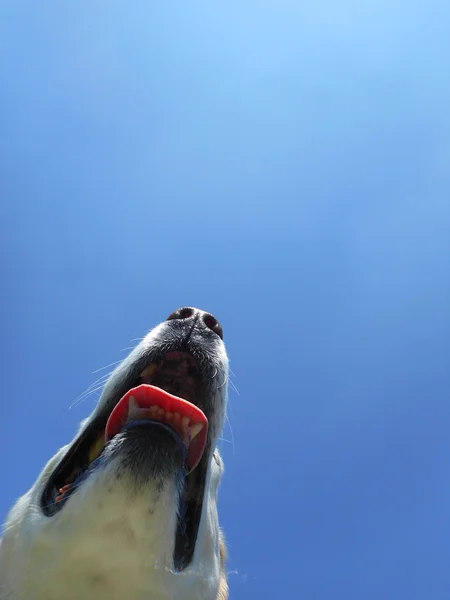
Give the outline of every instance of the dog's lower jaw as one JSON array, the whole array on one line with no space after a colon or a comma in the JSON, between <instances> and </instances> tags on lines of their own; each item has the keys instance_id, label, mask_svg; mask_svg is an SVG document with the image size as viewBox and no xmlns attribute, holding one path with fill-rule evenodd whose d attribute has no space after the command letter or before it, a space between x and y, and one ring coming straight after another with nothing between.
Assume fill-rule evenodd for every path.
<instances>
[{"instance_id":1,"label":"dog's lower jaw","mask_svg":"<svg viewBox=\"0 0 450 600\"><path fill-rule=\"evenodd\" d=\"M30 497L25 496L15 508L6 526L5 537L0 547L2 571L0 575L0 600L7 600L129 600L210 600L218 597L220 573L219 534L216 500L216 486L211 480L217 478L215 459L212 459L208 475L209 484L204 504L197 545L191 565L179 573L173 569L173 556L179 497L176 478L168 478L164 482L150 481L144 486L136 486L136 480L123 472L119 479L113 469L87 481L80 489L75 502L68 502L62 511L51 519L44 517ZM21 544L15 535L15 527L22 528L21 539L25 528L34 537Z\"/></svg>"}]
</instances>

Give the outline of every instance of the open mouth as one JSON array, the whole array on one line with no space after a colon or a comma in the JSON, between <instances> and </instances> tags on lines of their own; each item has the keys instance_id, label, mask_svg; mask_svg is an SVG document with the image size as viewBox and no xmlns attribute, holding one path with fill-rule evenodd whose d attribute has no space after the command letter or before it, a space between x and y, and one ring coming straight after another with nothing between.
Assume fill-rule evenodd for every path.
<instances>
[{"instance_id":1,"label":"open mouth","mask_svg":"<svg viewBox=\"0 0 450 600\"><path fill-rule=\"evenodd\" d=\"M159 360L148 365L140 374L138 378L118 401L110 413L94 420L68 452L48 481L42 496L42 509L45 515L50 517L58 513L85 479L101 464L105 450L114 437L128 428L147 424L164 428L171 434L174 443L181 447L185 470L184 491L181 495L174 553L174 567L180 570L189 565L194 552L202 509L208 461L208 420L201 407L204 386L196 361L190 353L179 351L173 351L166 354Z\"/></svg>"}]
</instances>

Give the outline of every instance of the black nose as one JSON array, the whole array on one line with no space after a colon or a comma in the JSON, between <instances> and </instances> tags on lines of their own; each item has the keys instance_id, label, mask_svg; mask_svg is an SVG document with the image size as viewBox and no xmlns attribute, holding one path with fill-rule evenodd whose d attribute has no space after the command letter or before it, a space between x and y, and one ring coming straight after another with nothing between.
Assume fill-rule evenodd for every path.
<instances>
[{"instance_id":1,"label":"black nose","mask_svg":"<svg viewBox=\"0 0 450 600\"><path fill-rule=\"evenodd\" d=\"M183 307L171 313L167 319L167 320L182 319L188 320L189 319L203 323L206 327L214 332L223 340L223 331L221 326L217 319L210 313L191 307Z\"/></svg>"}]
</instances>

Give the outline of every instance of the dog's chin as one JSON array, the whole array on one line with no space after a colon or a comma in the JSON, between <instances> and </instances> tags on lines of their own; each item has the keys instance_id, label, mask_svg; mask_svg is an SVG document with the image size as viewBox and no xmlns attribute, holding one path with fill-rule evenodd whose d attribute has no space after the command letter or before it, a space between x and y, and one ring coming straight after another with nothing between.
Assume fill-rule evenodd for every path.
<instances>
[{"instance_id":1,"label":"dog's chin","mask_svg":"<svg viewBox=\"0 0 450 600\"><path fill-rule=\"evenodd\" d=\"M135 491L150 484L162 489L167 481L175 481L179 487L181 496L187 474L185 465L186 451L180 439L172 429L162 424L149 421L143 421L130 424L110 442L97 468L101 469L107 463L114 462L114 468L118 481L123 477L128 478Z\"/></svg>"}]
</instances>

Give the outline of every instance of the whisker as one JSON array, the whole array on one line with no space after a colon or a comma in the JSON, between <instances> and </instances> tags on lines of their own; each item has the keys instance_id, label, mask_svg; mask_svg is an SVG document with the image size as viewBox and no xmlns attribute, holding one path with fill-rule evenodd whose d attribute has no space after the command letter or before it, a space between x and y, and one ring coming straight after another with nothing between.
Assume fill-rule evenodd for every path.
<instances>
[{"instance_id":1,"label":"whisker","mask_svg":"<svg viewBox=\"0 0 450 600\"><path fill-rule=\"evenodd\" d=\"M233 449L233 454L235 454L236 447L235 446L235 440L233 431L230 420L228 416L228 414L226 414L226 420L228 423L232 440L231 442Z\"/></svg>"},{"instance_id":2,"label":"whisker","mask_svg":"<svg viewBox=\"0 0 450 600\"><path fill-rule=\"evenodd\" d=\"M95 374L103 370L116 365L123 361L120 359L116 361L98 369L95 370L91 373Z\"/></svg>"},{"instance_id":3,"label":"whisker","mask_svg":"<svg viewBox=\"0 0 450 600\"><path fill-rule=\"evenodd\" d=\"M95 387L86 392L79 400L80 401L81 401L87 398L88 396L97 392L100 390L102 390L104 386L104 382L97 384L97 387Z\"/></svg>"},{"instance_id":4,"label":"whisker","mask_svg":"<svg viewBox=\"0 0 450 600\"><path fill-rule=\"evenodd\" d=\"M136 347L134 346L131 346L123 348L119 351L122 352L129 351L134 349ZM122 361L117 361L120 362Z\"/></svg>"},{"instance_id":5,"label":"whisker","mask_svg":"<svg viewBox=\"0 0 450 600\"><path fill-rule=\"evenodd\" d=\"M88 387L85 391L76 398L76 400L82 396L84 394L97 385L101 383L103 383L108 379L112 372L111 370L109 373L103 375L91 384Z\"/></svg>"},{"instance_id":6,"label":"whisker","mask_svg":"<svg viewBox=\"0 0 450 600\"><path fill-rule=\"evenodd\" d=\"M235 384L230 379L229 384L231 389L239 396L240 396L240 393Z\"/></svg>"},{"instance_id":7,"label":"whisker","mask_svg":"<svg viewBox=\"0 0 450 600\"><path fill-rule=\"evenodd\" d=\"M231 379L230 377L229 384L230 386L237 395L240 396L240 394L237 388L237 387ZM231 368L229 368L229 372L235 379L237 378L234 372L233 372Z\"/></svg>"},{"instance_id":8,"label":"whisker","mask_svg":"<svg viewBox=\"0 0 450 600\"><path fill-rule=\"evenodd\" d=\"M101 386L105 384L108 378L109 378L113 371L111 371L107 373L98 378L98 379L88 386L88 388L78 396L75 399L72 403L69 408L71 408L81 401L85 396L89 395L92 390L96 386L100 385Z\"/></svg>"},{"instance_id":9,"label":"whisker","mask_svg":"<svg viewBox=\"0 0 450 600\"><path fill-rule=\"evenodd\" d=\"M228 443L233 444L233 442L234 441L221 437L218 438L219 441Z\"/></svg>"},{"instance_id":10,"label":"whisker","mask_svg":"<svg viewBox=\"0 0 450 600\"><path fill-rule=\"evenodd\" d=\"M98 382L96 387L95 385L91 387L90 387L77 397L73 400L69 406L69 410L73 408L79 404L86 398L94 391L98 389L99 387L103 387L104 383L105 382Z\"/></svg>"},{"instance_id":11,"label":"whisker","mask_svg":"<svg viewBox=\"0 0 450 600\"><path fill-rule=\"evenodd\" d=\"M80 404L92 394L93 394L103 389L104 385L105 382L102 382L96 387L87 390L72 402L67 410L72 410L70 409L74 408Z\"/></svg>"}]
</instances>

